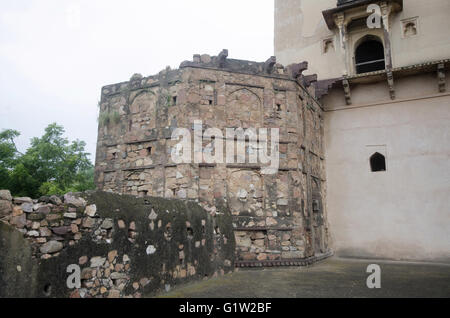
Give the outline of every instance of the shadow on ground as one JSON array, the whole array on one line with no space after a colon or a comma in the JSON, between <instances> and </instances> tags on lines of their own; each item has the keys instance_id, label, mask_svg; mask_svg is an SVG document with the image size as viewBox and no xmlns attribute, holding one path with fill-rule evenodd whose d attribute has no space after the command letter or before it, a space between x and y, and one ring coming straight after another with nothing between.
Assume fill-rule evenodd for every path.
<instances>
[{"instance_id":1,"label":"shadow on ground","mask_svg":"<svg viewBox=\"0 0 450 318\"><path fill-rule=\"evenodd\" d=\"M450 265L438 264L412 263L332 258L309 267L283 268L270 269L242 270L222 277L201 282L188 284L161 295L158 297L183 298L317 298L328 297L332 298L401 297L450 297ZM381 289L368 289L366 283L367 278L370 274L365 273L369 264L377 264L381 266Z\"/></svg>"}]
</instances>

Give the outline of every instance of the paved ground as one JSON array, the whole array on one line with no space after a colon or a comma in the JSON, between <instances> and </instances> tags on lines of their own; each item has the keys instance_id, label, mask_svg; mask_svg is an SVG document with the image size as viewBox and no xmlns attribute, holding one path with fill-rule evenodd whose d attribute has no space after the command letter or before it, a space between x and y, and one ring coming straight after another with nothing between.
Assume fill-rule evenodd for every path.
<instances>
[{"instance_id":1,"label":"paved ground","mask_svg":"<svg viewBox=\"0 0 450 318\"><path fill-rule=\"evenodd\" d=\"M310 267L242 270L216 279L185 285L159 297L202 298L287 298L356 297L360 298L371 297L450 297L450 265L415 263L403 263L397 262L356 260L332 258ZM366 269L369 264L377 264L381 266L381 289L368 289L366 285L367 276Z\"/></svg>"}]
</instances>

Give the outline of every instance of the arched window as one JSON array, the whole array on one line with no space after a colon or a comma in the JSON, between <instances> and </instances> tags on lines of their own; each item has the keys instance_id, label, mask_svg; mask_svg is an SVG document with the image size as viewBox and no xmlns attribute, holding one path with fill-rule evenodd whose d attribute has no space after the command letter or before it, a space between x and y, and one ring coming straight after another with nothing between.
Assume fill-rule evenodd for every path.
<instances>
[{"instance_id":1,"label":"arched window","mask_svg":"<svg viewBox=\"0 0 450 318\"><path fill-rule=\"evenodd\" d=\"M371 156L370 161L371 171L374 172L379 172L386 171L386 157L381 154L377 152Z\"/></svg>"},{"instance_id":2,"label":"arched window","mask_svg":"<svg viewBox=\"0 0 450 318\"><path fill-rule=\"evenodd\" d=\"M357 74L371 72L385 69L385 59L384 48L382 42L377 37L373 36L367 36L357 47L355 51L355 56L356 70Z\"/></svg>"}]
</instances>

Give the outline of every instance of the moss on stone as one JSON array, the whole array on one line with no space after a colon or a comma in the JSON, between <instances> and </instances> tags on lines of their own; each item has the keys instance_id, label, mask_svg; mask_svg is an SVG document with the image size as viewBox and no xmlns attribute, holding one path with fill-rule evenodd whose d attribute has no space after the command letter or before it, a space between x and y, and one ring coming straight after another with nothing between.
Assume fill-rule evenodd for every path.
<instances>
[{"instance_id":1,"label":"moss on stone","mask_svg":"<svg viewBox=\"0 0 450 318\"><path fill-rule=\"evenodd\" d=\"M0 279L5 295L14 295L14 289L18 296L49 297L68 297L72 291L67 288L66 281L70 274L65 271L70 264L79 264L79 258L85 256L89 259L97 256L106 258L110 251L117 251L120 261L125 254L130 258L130 278L123 294L131 295L135 292L131 284L145 278L150 280L148 285L138 291L144 294L152 294L164 289L166 285L174 286L212 276L220 270L231 271L233 267L224 268L224 260L233 261L235 246L230 213L224 209L224 214L214 218L194 202L149 197L140 198L103 192L89 192L80 195L87 201L87 205L96 204L96 218L113 220L112 237L110 242L94 240L95 234L91 232L84 232L81 240L72 246L68 246L56 257L32 261L32 251L28 242L21 233L7 226L1 225L0 267L1 271ZM13 272L19 259L24 270L20 277ZM134 221L136 235L133 242L129 237L130 231L129 226ZM157 216L155 221L148 218L153 211ZM119 228L118 223L119 219L125 223L125 228ZM216 226L220 229L221 236L213 233ZM150 245L156 250L148 255L147 251ZM195 268L195 273L187 274L190 268ZM89 267L89 262L81 266L81 269ZM224 244L223 236L227 236L227 244ZM25 286L20 291L15 286Z\"/></svg>"}]
</instances>

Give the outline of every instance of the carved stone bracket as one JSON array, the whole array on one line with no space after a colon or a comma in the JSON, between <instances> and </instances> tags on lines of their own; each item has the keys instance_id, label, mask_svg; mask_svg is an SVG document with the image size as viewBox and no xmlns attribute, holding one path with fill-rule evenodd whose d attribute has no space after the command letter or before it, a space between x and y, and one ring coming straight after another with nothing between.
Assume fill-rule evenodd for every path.
<instances>
[{"instance_id":1,"label":"carved stone bracket","mask_svg":"<svg viewBox=\"0 0 450 318\"><path fill-rule=\"evenodd\" d=\"M287 67L289 75L293 78L296 79L302 75L302 72L308 69L308 62L301 62L303 63L296 64L292 64Z\"/></svg>"},{"instance_id":2,"label":"carved stone bracket","mask_svg":"<svg viewBox=\"0 0 450 318\"><path fill-rule=\"evenodd\" d=\"M346 103L347 105L351 105L352 104L351 97L350 85L347 79L344 79L342 83L343 84L345 99L346 99Z\"/></svg>"},{"instance_id":3,"label":"carved stone bracket","mask_svg":"<svg viewBox=\"0 0 450 318\"><path fill-rule=\"evenodd\" d=\"M228 56L228 51L229 50L225 49L221 51L218 56L219 63L219 67L222 68L224 68L226 64L226 60Z\"/></svg>"},{"instance_id":4,"label":"carved stone bracket","mask_svg":"<svg viewBox=\"0 0 450 318\"><path fill-rule=\"evenodd\" d=\"M267 74L271 74L273 71L274 67L276 63L276 57L274 56L272 56L265 62L264 69Z\"/></svg>"},{"instance_id":5,"label":"carved stone bracket","mask_svg":"<svg viewBox=\"0 0 450 318\"><path fill-rule=\"evenodd\" d=\"M307 88L308 87L313 83L317 82L318 78L317 74L313 74L313 75L304 76L304 84Z\"/></svg>"},{"instance_id":6,"label":"carved stone bracket","mask_svg":"<svg viewBox=\"0 0 450 318\"><path fill-rule=\"evenodd\" d=\"M445 67L444 63L440 63L437 68L438 68L437 72L438 78L438 82L439 92L442 93L446 92L446 80Z\"/></svg>"}]
</instances>

